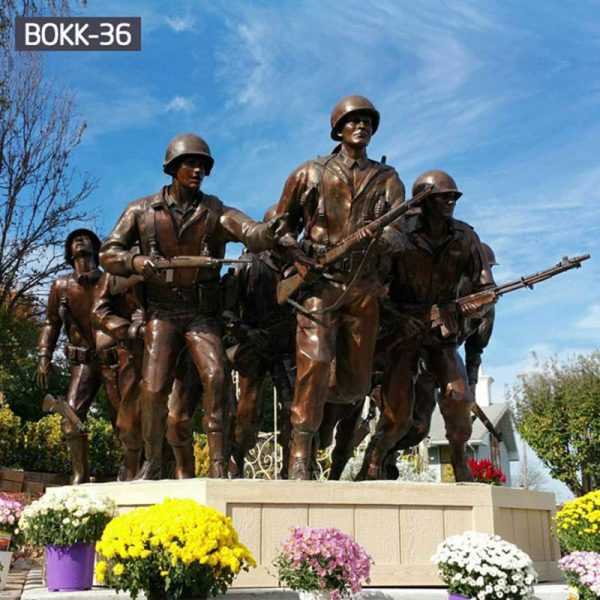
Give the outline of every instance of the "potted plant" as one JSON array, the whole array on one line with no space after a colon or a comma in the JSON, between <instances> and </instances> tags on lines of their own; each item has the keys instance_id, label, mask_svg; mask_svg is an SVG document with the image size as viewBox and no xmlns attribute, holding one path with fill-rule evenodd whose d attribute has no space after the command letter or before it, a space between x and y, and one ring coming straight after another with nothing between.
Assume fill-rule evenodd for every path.
<instances>
[{"instance_id":1,"label":"potted plant","mask_svg":"<svg viewBox=\"0 0 600 600\"><path fill-rule=\"evenodd\" d=\"M474 481L499 486L506 483L506 477L502 470L494 465L490 459L482 459L478 460L472 458L468 460L468 465L474 479Z\"/></svg>"},{"instance_id":2,"label":"potted plant","mask_svg":"<svg viewBox=\"0 0 600 600\"><path fill-rule=\"evenodd\" d=\"M581 551L596 552L600 553L600 490L595 490L581 497L565 502L555 517L556 533L561 545L566 552Z\"/></svg>"},{"instance_id":3,"label":"potted plant","mask_svg":"<svg viewBox=\"0 0 600 600\"><path fill-rule=\"evenodd\" d=\"M135 510L117 517L109 523L96 547L100 559L96 566L96 580L115 589L129 592L133 600L143 591L148 600L182 600L190 598L204 599L225 592L238 572L257 565L249 550L241 543L230 519L218 511L191 500L169 499L160 504Z\"/></svg>"},{"instance_id":4,"label":"potted plant","mask_svg":"<svg viewBox=\"0 0 600 600\"><path fill-rule=\"evenodd\" d=\"M463 534L449 537L439 545L436 553L431 560L437 564L440 577L448 587L449 600L468 600L474 598L481 600L522 600L532 597L533 587L538 578L529 556L514 545L497 536L484 533L468 531Z\"/></svg>"},{"instance_id":5,"label":"potted plant","mask_svg":"<svg viewBox=\"0 0 600 600\"><path fill-rule=\"evenodd\" d=\"M352 537L335 528L307 528L293 528L274 562L277 569L280 582L293 590L298 591L302 600L340 600L344 598L350 598L361 591L363 584L369 582L371 558L359 544L354 541Z\"/></svg>"},{"instance_id":6,"label":"potted plant","mask_svg":"<svg viewBox=\"0 0 600 600\"><path fill-rule=\"evenodd\" d=\"M11 542L14 542L14 537L18 530L18 522L24 507L23 502L11 495L2 493L0 496L0 590L4 589L6 584L10 567L12 556L11 547Z\"/></svg>"},{"instance_id":7,"label":"potted plant","mask_svg":"<svg viewBox=\"0 0 600 600\"><path fill-rule=\"evenodd\" d=\"M595 600L600 597L600 554L595 552L576 551L560 559L559 566L565 574L565 577L574 592L573 596L579 600Z\"/></svg>"},{"instance_id":8,"label":"potted plant","mask_svg":"<svg viewBox=\"0 0 600 600\"><path fill-rule=\"evenodd\" d=\"M19 524L26 540L33 545L45 547L47 589L54 591L69 591L91 589L93 580L94 544L100 538L105 527L116 513L116 504L108 498L95 498L80 490L71 488L47 493L24 509Z\"/></svg>"}]
</instances>

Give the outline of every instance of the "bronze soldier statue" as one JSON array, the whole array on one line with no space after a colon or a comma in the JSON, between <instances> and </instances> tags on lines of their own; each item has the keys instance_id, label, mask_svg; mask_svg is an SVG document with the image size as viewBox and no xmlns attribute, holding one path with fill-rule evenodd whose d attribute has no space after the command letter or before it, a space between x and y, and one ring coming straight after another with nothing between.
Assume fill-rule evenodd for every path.
<instances>
[{"instance_id":1,"label":"bronze soldier statue","mask_svg":"<svg viewBox=\"0 0 600 600\"><path fill-rule=\"evenodd\" d=\"M116 419L116 428L124 450L124 462L119 475L119 480L130 480L135 478L140 468L143 442L142 436L140 403L144 347L145 321L141 285L142 277L136 274L128 278L111 275L104 273L98 285L92 312L94 325L113 341L111 352L114 358L110 367L110 378L105 376L107 395L116 397L112 404L119 406ZM178 357L173 386L168 402L168 411L166 431L166 440L171 448L164 447L163 461L172 452L175 463L174 475L176 479L191 478L195 473L191 420L202 394L201 386L198 374L188 352L184 351Z\"/></svg>"},{"instance_id":2,"label":"bronze soldier statue","mask_svg":"<svg viewBox=\"0 0 600 600\"><path fill-rule=\"evenodd\" d=\"M203 427L208 439L211 477L226 477L223 406L225 365L221 336L221 292L219 284L219 265L204 267L167 270L163 276L157 272L155 260L180 256L201 256L223 258L227 241L240 241L257 253L274 246L277 221L267 224L257 223L241 212L225 205L215 196L204 194L200 189L204 177L210 174L214 161L205 140L194 134L183 134L175 137L168 145L162 169L172 177L172 183L156 193L132 202L123 213L114 229L102 246L101 263L108 272L126 277L136 272L143 275L147 322L145 329L145 347L141 405L145 460L138 477L145 479L159 479L162 474L162 450L167 418L167 401L173 380L173 372L180 350L187 348L200 376L203 390ZM136 254L133 249L138 244L142 254Z\"/></svg>"},{"instance_id":3,"label":"bronze soldier statue","mask_svg":"<svg viewBox=\"0 0 600 600\"><path fill-rule=\"evenodd\" d=\"M381 238L366 239L363 248L354 251L326 269L320 278L311 285L305 285L297 299L303 310L297 315L296 356L297 373L291 419L293 428L289 472L290 479L309 479L313 439L321 424L325 401L333 401L352 404L364 397L369 390L373 355L379 316L378 297L383 289L378 273L378 255L385 244L385 233ZM295 236L303 235L303 250L311 257L317 257L397 204L404 201L404 186L393 168L369 159L365 151L372 136L379 128L380 114L368 99L360 96L348 96L339 101L331 113L331 138L340 143L330 155L310 160L299 167L288 177L277 210L278 215L286 215L288 232ZM330 365L336 359L335 377L330 378Z\"/></svg>"},{"instance_id":4,"label":"bronze soldier statue","mask_svg":"<svg viewBox=\"0 0 600 600\"><path fill-rule=\"evenodd\" d=\"M441 392L440 405L451 450L451 461L457 481L472 481L472 476L466 463L465 446L472 432L471 409L473 397L467 382L465 369L457 350L461 328L460 323L464 317L477 316L475 307L468 304L458 307L456 302L463 279L468 280L471 291L478 291L493 284L490 268L480 241L470 226L453 218L454 207L461 194L452 178L444 171L427 171L414 182L413 193L428 185L433 185L432 194L423 202L421 214L413 215L397 226L397 234L393 244L390 298L396 308L404 317L398 343L390 349L382 390L383 410L375 433L368 448L359 479L382 479L383 462L389 452L411 429L415 398L413 384L420 358ZM431 389L427 395L433 397Z\"/></svg>"},{"instance_id":5,"label":"bronze soldier statue","mask_svg":"<svg viewBox=\"0 0 600 600\"><path fill-rule=\"evenodd\" d=\"M81 421L85 420L88 410L102 383L102 368L96 348L95 332L91 322L91 308L94 296L94 290L101 275L98 265L99 238L89 229L77 229L69 234L65 242L65 261L73 267L73 272L54 281L50 290L47 307L47 315L38 340L38 363L37 380L40 387L46 390L52 359L60 332L63 326L67 337L66 356L70 364L70 380L66 400ZM78 484L89 481L88 435L78 430L71 421L63 417L62 426L71 457L73 472L72 484Z\"/></svg>"},{"instance_id":6,"label":"bronze soldier statue","mask_svg":"<svg viewBox=\"0 0 600 600\"><path fill-rule=\"evenodd\" d=\"M124 460L118 475L118 481L126 481L134 479L141 466L142 445L140 405L140 389L143 354L143 315L140 309L141 301L138 288L141 278L137 276L125 278L103 273L95 290L94 302L91 309L93 326L97 331L96 338L98 346L103 344L105 360L102 367L106 392L112 406L116 408L115 429L123 447Z\"/></svg>"},{"instance_id":7,"label":"bronze soldier statue","mask_svg":"<svg viewBox=\"0 0 600 600\"><path fill-rule=\"evenodd\" d=\"M428 371L425 361L419 360L416 376L414 380L414 406L411 426L408 431L396 444L384 461L384 474L386 479L398 479L398 471L395 464L397 452L415 447L429 435L432 416L440 393L432 373ZM461 319L459 323L461 330L458 339L458 347L464 342L465 362L468 382L474 399L482 353L489 343L493 329L495 306L491 305L484 314L475 318ZM380 363L385 363L386 343L397 343L393 333L383 336L378 342L376 357L380 359ZM396 312L388 314L384 308L382 312L383 329L388 332L393 332ZM494 253L489 245L481 243L490 268L497 265ZM463 281L463 285L458 293L462 296L471 292L470 281ZM484 423L492 435L498 437L495 428L489 426L487 418ZM479 416L479 410L473 414ZM389 302L386 298L385 305Z\"/></svg>"},{"instance_id":8,"label":"bronze soldier statue","mask_svg":"<svg viewBox=\"0 0 600 600\"><path fill-rule=\"evenodd\" d=\"M266 251L259 254L244 254L248 261L234 271L235 282L235 300L227 312L230 332L236 343L228 349L227 354L239 376L239 394L235 422L232 457L235 464L235 474L243 478L244 458L255 445L262 415L261 392L265 379L268 373L277 392L281 411L280 417L281 429L280 441L283 449L283 467L281 475L284 479L288 471L286 462L289 457L290 417L293 384L289 371L289 364L293 362L295 323L293 311L288 304L281 306L276 302L276 289L282 274L282 265L277 253ZM275 205L264 214L264 222L274 217Z\"/></svg>"}]
</instances>

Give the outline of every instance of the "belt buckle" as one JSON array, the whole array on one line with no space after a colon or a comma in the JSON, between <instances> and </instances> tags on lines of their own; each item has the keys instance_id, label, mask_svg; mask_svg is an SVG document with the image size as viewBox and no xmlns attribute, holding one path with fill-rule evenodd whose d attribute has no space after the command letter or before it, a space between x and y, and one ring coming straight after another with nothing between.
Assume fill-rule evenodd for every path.
<instances>
[{"instance_id":1,"label":"belt buckle","mask_svg":"<svg viewBox=\"0 0 600 600\"><path fill-rule=\"evenodd\" d=\"M353 261L352 259L352 255L344 257L341 261L340 270L341 271L346 273L350 273L352 270L352 265Z\"/></svg>"}]
</instances>

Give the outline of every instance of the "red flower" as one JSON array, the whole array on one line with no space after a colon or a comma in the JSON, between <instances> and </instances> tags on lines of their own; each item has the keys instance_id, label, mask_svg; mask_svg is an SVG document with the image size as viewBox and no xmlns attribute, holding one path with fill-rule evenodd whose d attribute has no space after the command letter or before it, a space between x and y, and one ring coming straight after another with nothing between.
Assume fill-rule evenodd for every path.
<instances>
[{"instance_id":1,"label":"red flower","mask_svg":"<svg viewBox=\"0 0 600 600\"><path fill-rule=\"evenodd\" d=\"M494 485L500 485L506 482L506 477L502 470L494 465L489 459L483 459L479 460L473 459L468 459L468 465L475 481L478 482L488 483Z\"/></svg>"}]
</instances>

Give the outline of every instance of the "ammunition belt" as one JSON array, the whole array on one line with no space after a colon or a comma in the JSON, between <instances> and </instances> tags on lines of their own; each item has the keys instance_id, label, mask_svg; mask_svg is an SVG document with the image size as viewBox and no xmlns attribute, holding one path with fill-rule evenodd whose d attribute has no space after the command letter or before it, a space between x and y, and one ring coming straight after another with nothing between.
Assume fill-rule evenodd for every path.
<instances>
[{"instance_id":1,"label":"ammunition belt","mask_svg":"<svg viewBox=\"0 0 600 600\"><path fill-rule=\"evenodd\" d=\"M93 361L96 357L96 351L91 348L66 344L65 354L71 365L87 364Z\"/></svg>"},{"instance_id":2,"label":"ammunition belt","mask_svg":"<svg viewBox=\"0 0 600 600\"><path fill-rule=\"evenodd\" d=\"M146 285L146 297L149 305L153 308L168 310L173 309L180 311L191 310L202 314L211 315L220 314L222 305L220 282L216 280L198 283L194 286L185 288L177 287L157 286L149 284Z\"/></svg>"}]
</instances>

